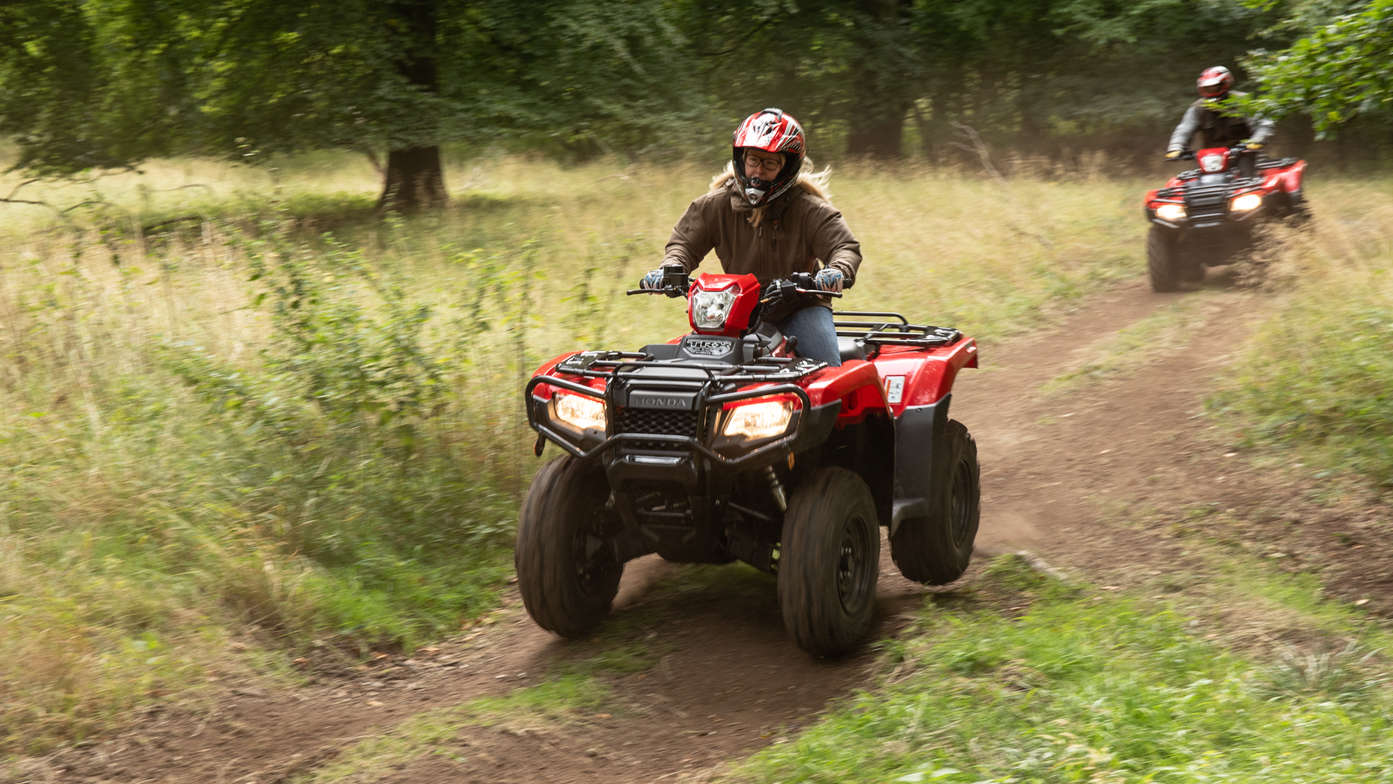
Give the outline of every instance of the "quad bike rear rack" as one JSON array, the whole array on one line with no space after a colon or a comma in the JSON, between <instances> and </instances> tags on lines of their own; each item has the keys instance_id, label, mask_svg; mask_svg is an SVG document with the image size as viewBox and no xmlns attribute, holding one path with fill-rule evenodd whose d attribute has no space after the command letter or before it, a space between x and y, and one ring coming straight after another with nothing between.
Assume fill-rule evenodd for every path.
<instances>
[{"instance_id":1,"label":"quad bike rear rack","mask_svg":"<svg viewBox=\"0 0 1393 784\"><path fill-rule=\"evenodd\" d=\"M912 324L901 314L893 312L859 311L834 311L834 323L839 337L849 337L871 345L899 345L919 347L935 347L953 344L962 338L962 333L956 329L926 325ZM857 317L859 320L842 320L842 317Z\"/></svg>"}]
</instances>

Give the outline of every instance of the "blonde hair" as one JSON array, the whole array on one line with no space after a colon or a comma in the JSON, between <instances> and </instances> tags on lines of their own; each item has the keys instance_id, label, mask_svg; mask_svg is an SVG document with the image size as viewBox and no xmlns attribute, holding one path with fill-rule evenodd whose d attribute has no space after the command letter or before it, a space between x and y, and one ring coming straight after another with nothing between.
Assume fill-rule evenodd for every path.
<instances>
[{"instance_id":1,"label":"blonde hair","mask_svg":"<svg viewBox=\"0 0 1393 784\"><path fill-rule=\"evenodd\" d=\"M796 186L821 199L830 202L830 191L828 185L831 174L830 167L825 167L820 171L816 171L810 159L805 158L797 178ZM723 170L713 177L708 189L713 192L726 188L731 181L735 179L734 160L727 162ZM753 226L758 227L762 221L768 204L754 208L747 220Z\"/></svg>"}]
</instances>

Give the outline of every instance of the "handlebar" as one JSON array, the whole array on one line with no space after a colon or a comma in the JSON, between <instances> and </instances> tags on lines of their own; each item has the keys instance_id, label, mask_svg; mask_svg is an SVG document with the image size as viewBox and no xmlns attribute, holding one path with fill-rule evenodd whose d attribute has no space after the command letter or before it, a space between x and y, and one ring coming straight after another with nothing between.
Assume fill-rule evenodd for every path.
<instances>
[{"instance_id":1,"label":"handlebar","mask_svg":"<svg viewBox=\"0 0 1393 784\"><path fill-rule=\"evenodd\" d=\"M1245 142L1238 144L1227 145L1225 149L1231 154L1255 154L1261 151L1261 148L1257 149L1250 149ZM1166 156L1165 160L1169 161L1182 160L1196 160L1196 151L1187 149L1181 150L1179 155L1174 158Z\"/></svg>"},{"instance_id":2,"label":"handlebar","mask_svg":"<svg viewBox=\"0 0 1393 784\"><path fill-rule=\"evenodd\" d=\"M839 298L843 296L842 292L825 291L816 288L813 283L813 273L794 273L787 278L773 279L763 288L761 302L791 293L824 296ZM626 290L626 295L647 294L662 294L673 298L686 296L690 288L690 273L684 269L672 268L665 269L662 287L650 289L643 288Z\"/></svg>"}]
</instances>

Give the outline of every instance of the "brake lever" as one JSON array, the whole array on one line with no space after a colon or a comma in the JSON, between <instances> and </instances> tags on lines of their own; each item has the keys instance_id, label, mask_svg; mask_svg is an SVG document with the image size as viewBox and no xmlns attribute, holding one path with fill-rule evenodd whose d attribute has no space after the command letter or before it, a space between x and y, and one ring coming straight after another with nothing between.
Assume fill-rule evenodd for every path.
<instances>
[{"instance_id":1,"label":"brake lever","mask_svg":"<svg viewBox=\"0 0 1393 784\"><path fill-rule=\"evenodd\" d=\"M646 294L664 294L671 298L675 298L685 296L686 292L679 288L671 286L665 288L653 289L646 289L642 288L638 289L627 290L625 295Z\"/></svg>"}]
</instances>

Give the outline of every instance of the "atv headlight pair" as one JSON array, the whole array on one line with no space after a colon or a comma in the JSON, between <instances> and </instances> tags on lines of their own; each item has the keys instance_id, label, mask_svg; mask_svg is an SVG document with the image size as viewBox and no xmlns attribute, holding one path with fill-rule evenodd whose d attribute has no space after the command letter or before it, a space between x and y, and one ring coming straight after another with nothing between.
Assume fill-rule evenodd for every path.
<instances>
[{"instance_id":1,"label":"atv headlight pair","mask_svg":"<svg viewBox=\"0 0 1393 784\"><path fill-rule=\"evenodd\" d=\"M562 424L581 433L587 430L605 431L607 418L606 404L601 400L584 395L561 392L557 392L548 403L548 413L551 421Z\"/></svg>"}]
</instances>

